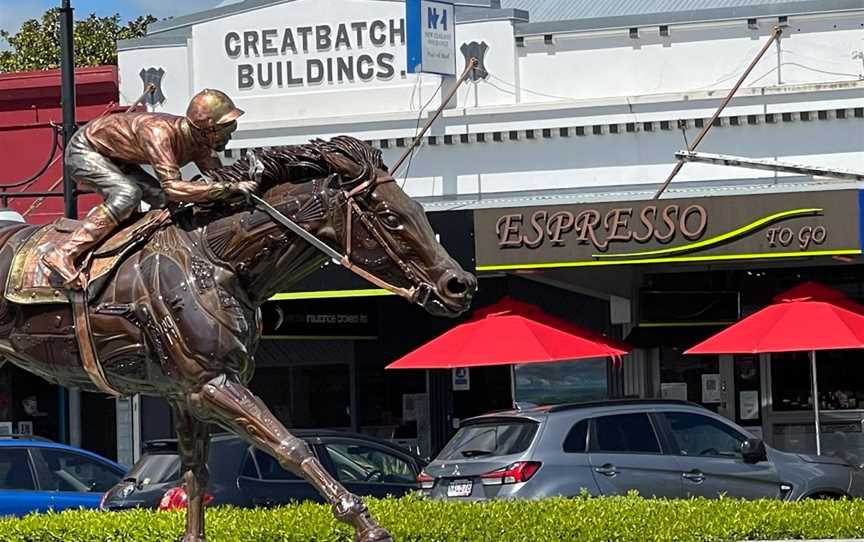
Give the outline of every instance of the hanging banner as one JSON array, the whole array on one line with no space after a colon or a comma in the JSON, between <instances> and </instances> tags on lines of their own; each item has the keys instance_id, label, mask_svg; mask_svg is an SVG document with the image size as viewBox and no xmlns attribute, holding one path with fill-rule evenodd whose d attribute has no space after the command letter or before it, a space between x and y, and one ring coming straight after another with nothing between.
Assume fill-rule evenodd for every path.
<instances>
[{"instance_id":1,"label":"hanging banner","mask_svg":"<svg viewBox=\"0 0 864 542\"><path fill-rule=\"evenodd\" d=\"M431 73L443 75L456 75L455 20L455 7L452 3L430 0L406 0L406 21L408 37L407 50L407 65L409 73Z\"/></svg>"}]
</instances>

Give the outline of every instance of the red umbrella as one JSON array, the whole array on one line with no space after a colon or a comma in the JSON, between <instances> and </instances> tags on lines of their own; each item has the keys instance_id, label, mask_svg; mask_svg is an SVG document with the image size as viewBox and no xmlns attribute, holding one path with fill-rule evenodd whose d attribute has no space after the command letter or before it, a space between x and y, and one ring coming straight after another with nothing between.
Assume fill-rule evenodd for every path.
<instances>
[{"instance_id":1,"label":"red umbrella","mask_svg":"<svg viewBox=\"0 0 864 542\"><path fill-rule=\"evenodd\" d=\"M543 312L539 307L505 297L499 303L476 312L471 320L452 329L389 365L387 369L433 369L462 367L540 363L611 356L616 358L630 352L630 347L623 343L587 330Z\"/></svg>"},{"instance_id":2,"label":"red umbrella","mask_svg":"<svg viewBox=\"0 0 864 542\"><path fill-rule=\"evenodd\" d=\"M813 400L816 426L817 454L821 454L821 437L819 423L818 387L815 360L815 350L864 348L864 307L854 302L842 293L813 282L808 282L775 296L773 304L764 308L691 348L684 354L723 354L804 351L810 352Z\"/></svg>"}]
</instances>

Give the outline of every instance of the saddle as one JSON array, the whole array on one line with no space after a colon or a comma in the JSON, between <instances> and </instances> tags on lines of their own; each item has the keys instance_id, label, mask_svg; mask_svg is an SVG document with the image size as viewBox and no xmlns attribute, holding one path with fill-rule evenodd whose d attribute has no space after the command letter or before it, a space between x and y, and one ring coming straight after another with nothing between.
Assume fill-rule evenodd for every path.
<instances>
[{"instance_id":1,"label":"saddle","mask_svg":"<svg viewBox=\"0 0 864 542\"><path fill-rule=\"evenodd\" d=\"M6 285L5 296L8 301L23 304L70 303L71 296L67 296L62 278L44 265L41 260L42 251L46 243L60 243L80 225L80 221L62 218L50 224L38 229L16 248ZM99 294L114 270L127 253L149 239L151 235L170 220L170 212L165 209L157 209L133 218L127 221L108 239L83 256L82 260L87 284L88 302Z\"/></svg>"}]
</instances>

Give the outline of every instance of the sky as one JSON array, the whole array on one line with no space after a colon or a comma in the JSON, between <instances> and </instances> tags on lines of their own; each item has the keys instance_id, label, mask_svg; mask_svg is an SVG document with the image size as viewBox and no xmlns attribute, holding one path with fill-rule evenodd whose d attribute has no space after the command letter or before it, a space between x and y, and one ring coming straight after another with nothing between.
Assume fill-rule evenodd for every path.
<instances>
[{"instance_id":1,"label":"sky","mask_svg":"<svg viewBox=\"0 0 864 542\"><path fill-rule=\"evenodd\" d=\"M129 20L148 13L160 19L172 16L182 15L214 7L224 3L231 3L232 0L166 0L71 0L76 20L83 19L93 12L98 16L109 16L119 12L123 21ZM48 8L61 6L61 0L0 0L0 29L15 33L23 21L34 18L39 18Z\"/></svg>"}]
</instances>

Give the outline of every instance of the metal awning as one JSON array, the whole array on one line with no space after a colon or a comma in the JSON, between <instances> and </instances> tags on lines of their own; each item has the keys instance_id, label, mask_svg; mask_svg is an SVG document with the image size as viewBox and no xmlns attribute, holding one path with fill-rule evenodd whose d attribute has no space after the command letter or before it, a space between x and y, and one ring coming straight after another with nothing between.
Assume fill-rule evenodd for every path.
<instances>
[{"instance_id":1,"label":"metal awning","mask_svg":"<svg viewBox=\"0 0 864 542\"><path fill-rule=\"evenodd\" d=\"M568 205L606 202L651 200L656 190L656 183L648 184L612 186L547 190L534 190L514 192L450 196L414 197L428 211L471 210L492 208L523 207L546 205ZM864 182L828 180L818 180L808 175L803 176L765 177L749 179L674 183L666 190L663 199L688 198L722 196L815 192L856 189L864 189ZM408 189L410 195L410 181Z\"/></svg>"}]
</instances>

